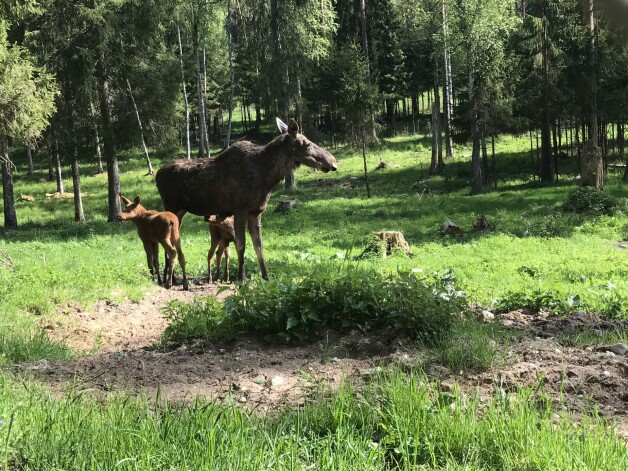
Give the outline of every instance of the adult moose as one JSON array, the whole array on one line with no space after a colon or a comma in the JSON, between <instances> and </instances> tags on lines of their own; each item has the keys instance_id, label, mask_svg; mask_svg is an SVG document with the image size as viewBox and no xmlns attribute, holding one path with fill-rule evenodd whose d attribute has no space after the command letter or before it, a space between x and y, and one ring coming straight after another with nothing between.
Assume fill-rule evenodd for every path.
<instances>
[{"instance_id":1,"label":"adult moose","mask_svg":"<svg viewBox=\"0 0 628 471\"><path fill-rule=\"evenodd\" d=\"M261 213L265 210L272 188L283 179L290 169L301 164L327 172L337 170L337 162L333 155L310 141L300 133L298 123L290 118L288 126L277 117L277 125L281 134L265 146L260 146L248 141L237 142L215 157L192 160L183 159L174 161L161 167L156 176L156 182L165 210L176 214L180 223L186 212L205 217L216 215L223 217L234 216L235 241L238 258L238 280L243 281L244 273L245 229L247 224L260 266L262 277L268 280L268 274L264 259L261 236Z\"/></svg>"}]
</instances>

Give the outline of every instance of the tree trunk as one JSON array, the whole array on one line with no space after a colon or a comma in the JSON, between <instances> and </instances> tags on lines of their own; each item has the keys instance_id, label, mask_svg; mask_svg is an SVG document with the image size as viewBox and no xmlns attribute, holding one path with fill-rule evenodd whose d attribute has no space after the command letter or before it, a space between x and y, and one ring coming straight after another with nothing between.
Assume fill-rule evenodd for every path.
<instances>
[{"instance_id":1,"label":"tree trunk","mask_svg":"<svg viewBox=\"0 0 628 471\"><path fill-rule=\"evenodd\" d=\"M55 139L55 169L56 191L62 196L65 194L62 176L62 171L60 159L59 148L58 143Z\"/></svg>"},{"instance_id":2,"label":"tree trunk","mask_svg":"<svg viewBox=\"0 0 628 471\"><path fill-rule=\"evenodd\" d=\"M99 90L99 95L103 133L104 153L107 165L108 183L108 221L113 222L117 220L117 216L121 211L119 195L121 191L119 170L118 165L117 156L111 119L109 82L106 73L104 61L104 55L102 52L97 63L97 70Z\"/></svg>"},{"instance_id":3,"label":"tree trunk","mask_svg":"<svg viewBox=\"0 0 628 471\"><path fill-rule=\"evenodd\" d=\"M143 128L138 108L134 99L130 82L127 77L126 82L127 88L135 113L140 133L141 142L143 147L146 162L148 171L147 175L154 175L154 171L152 165L149 155L148 149L146 145L143 130Z\"/></svg>"},{"instance_id":4,"label":"tree trunk","mask_svg":"<svg viewBox=\"0 0 628 471\"><path fill-rule=\"evenodd\" d=\"M196 61L196 77L197 89L198 111L199 143L198 158L209 157L207 131L205 117L205 106L203 92L203 80L201 66L201 54L199 36L199 32L200 12L196 12L193 24L193 38Z\"/></svg>"},{"instance_id":5,"label":"tree trunk","mask_svg":"<svg viewBox=\"0 0 628 471\"><path fill-rule=\"evenodd\" d=\"M361 40L363 53L367 69L368 81L369 85L371 82L371 72L368 43L367 21L365 0L358 0L361 26ZM370 109L371 131L373 141L377 141L377 134L375 124L375 117L373 111Z\"/></svg>"},{"instance_id":6,"label":"tree trunk","mask_svg":"<svg viewBox=\"0 0 628 471\"><path fill-rule=\"evenodd\" d=\"M96 153L97 163L97 173L104 173L100 143L100 139L98 130L98 126L96 120L96 116L94 106L90 96L90 116L92 120L93 124L94 141Z\"/></svg>"},{"instance_id":7,"label":"tree trunk","mask_svg":"<svg viewBox=\"0 0 628 471\"><path fill-rule=\"evenodd\" d=\"M446 157L453 160L453 139L452 130L453 108L453 87L450 52L448 46L448 21L445 1L442 1L443 40L444 52L443 56L444 68L443 93L444 105L444 117L445 137Z\"/></svg>"},{"instance_id":8,"label":"tree trunk","mask_svg":"<svg viewBox=\"0 0 628 471\"><path fill-rule=\"evenodd\" d=\"M179 47L179 55L181 72L182 86L182 91L184 104L185 124L185 134L186 156L187 159L191 159L190 132L190 119L189 108L184 70L184 66L180 28L177 22L178 43Z\"/></svg>"},{"instance_id":9,"label":"tree trunk","mask_svg":"<svg viewBox=\"0 0 628 471\"><path fill-rule=\"evenodd\" d=\"M32 151L30 145L27 145L26 150L27 148L27 155L28 171L28 175L31 176L34 174L33 164Z\"/></svg>"},{"instance_id":10,"label":"tree trunk","mask_svg":"<svg viewBox=\"0 0 628 471\"><path fill-rule=\"evenodd\" d=\"M78 153L76 149L72 163L73 192L74 196L75 218L75 222L85 222L81 191L80 180L79 168Z\"/></svg>"},{"instance_id":11,"label":"tree trunk","mask_svg":"<svg viewBox=\"0 0 628 471\"><path fill-rule=\"evenodd\" d=\"M549 56L549 52L547 24L547 20L545 17L545 12L543 12L542 25L543 23L542 44L542 68L543 78L541 132L541 173L540 177L542 182L551 184L555 182L554 168L552 154L551 136L550 101Z\"/></svg>"},{"instance_id":12,"label":"tree trunk","mask_svg":"<svg viewBox=\"0 0 628 471\"><path fill-rule=\"evenodd\" d=\"M432 141L431 158L431 162L429 171L429 175L436 175L438 171L438 121L437 114L438 114L436 101L432 102L432 116L431 121Z\"/></svg>"},{"instance_id":13,"label":"tree trunk","mask_svg":"<svg viewBox=\"0 0 628 471\"><path fill-rule=\"evenodd\" d=\"M441 110L440 93L440 87L439 70L438 61L436 61L434 73L434 102L436 109L436 132L437 142L436 140L437 148L437 172L440 173L444 167L442 146L443 142L442 135L442 122L440 108Z\"/></svg>"},{"instance_id":14,"label":"tree trunk","mask_svg":"<svg viewBox=\"0 0 628 471\"><path fill-rule=\"evenodd\" d=\"M471 117L472 154L472 194L477 194L481 192L483 179L482 172L482 166L480 152L480 128L477 92L474 86L474 72L472 67L469 73L469 93L472 106Z\"/></svg>"},{"instance_id":15,"label":"tree trunk","mask_svg":"<svg viewBox=\"0 0 628 471\"><path fill-rule=\"evenodd\" d=\"M0 136L0 165L2 172L2 185L3 193L4 215L4 224L5 228L17 228L17 219L15 205L14 192L12 176L12 169L13 165L10 159L7 139L3 136Z\"/></svg>"},{"instance_id":16,"label":"tree trunk","mask_svg":"<svg viewBox=\"0 0 628 471\"><path fill-rule=\"evenodd\" d=\"M371 197L371 193L369 181L367 168L366 147L366 142L364 128L364 124L361 124L361 144L363 157L363 161L365 181L367 192L367 197L369 198Z\"/></svg>"},{"instance_id":17,"label":"tree trunk","mask_svg":"<svg viewBox=\"0 0 628 471\"><path fill-rule=\"evenodd\" d=\"M597 78L596 49L596 38L594 10L594 0L584 0L584 11L585 25L587 28L587 72L585 77L587 92L587 117L589 128L589 142L585 144L582 154L581 171L581 184L584 186L593 186L600 191L603 187L602 151L598 146L597 100Z\"/></svg>"},{"instance_id":18,"label":"tree trunk","mask_svg":"<svg viewBox=\"0 0 628 471\"><path fill-rule=\"evenodd\" d=\"M235 87L234 76L233 53L232 27L231 20L231 3L229 0L227 7L227 14L226 25L228 44L228 56L230 81L229 104L227 130L225 140L225 148L229 147L231 138L232 118L234 97Z\"/></svg>"}]
</instances>

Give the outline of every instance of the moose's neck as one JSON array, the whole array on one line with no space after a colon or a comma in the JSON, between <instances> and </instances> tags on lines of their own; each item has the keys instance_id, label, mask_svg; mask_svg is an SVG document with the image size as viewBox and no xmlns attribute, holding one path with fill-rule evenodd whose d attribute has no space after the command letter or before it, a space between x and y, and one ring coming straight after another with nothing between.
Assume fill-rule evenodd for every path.
<instances>
[{"instance_id":1,"label":"moose's neck","mask_svg":"<svg viewBox=\"0 0 628 471\"><path fill-rule=\"evenodd\" d=\"M289 154L289 138L286 134L282 134L266 145L260 153L260 162L262 170L262 177L265 185L269 191L286 176L294 164L293 160Z\"/></svg>"}]
</instances>

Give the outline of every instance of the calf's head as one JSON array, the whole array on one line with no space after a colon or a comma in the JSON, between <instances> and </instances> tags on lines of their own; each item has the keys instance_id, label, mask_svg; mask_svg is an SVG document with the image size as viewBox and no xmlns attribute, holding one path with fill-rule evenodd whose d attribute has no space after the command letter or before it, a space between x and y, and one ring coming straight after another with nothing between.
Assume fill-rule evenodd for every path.
<instances>
[{"instance_id":1,"label":"calf's head","mask_svg":"<svg viewBox=\"0 0 628 471\"><path fill-rule=\"evenodd\" d=\"M140 204L141 200L140 196L135 197L134 201L131 201L120 194L121 201L125 206L119 214L118 213L117 219L120 221L130 220L133 219L143 212L145 212L145 208Z\"/></svg>"},{"instance_id":2,"label":"calf's head","mask_svg":"<svg viewBox=\"0 0 628 471\"><path fill-rule=\"evenodd\" d=\"M337 162L334 156L330 153L312 142L303 135L299 133L299 128L298 124L294 119L290 119L288 126L278 118L275 119L280 132L288 134L285 141L289 148L289 155L294 158L296 164L303 164L311 168L319 169L325 173L337 170Z\"/></svg>"}]
</instances>

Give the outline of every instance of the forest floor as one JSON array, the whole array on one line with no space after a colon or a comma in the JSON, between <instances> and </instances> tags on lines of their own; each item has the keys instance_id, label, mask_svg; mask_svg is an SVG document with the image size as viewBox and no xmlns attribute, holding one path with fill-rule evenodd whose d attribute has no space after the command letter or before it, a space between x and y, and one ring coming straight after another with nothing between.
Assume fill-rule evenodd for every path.
<instances>
[{"instance_id":1,"label":"forest floor","mask_svg":"<svg viewBox=\"0 0 628 471\"><path fill-rule=\"evenodd\" d=\"M502 341L503 359L496 368L480 372L453 371L436 363L427 351L401 337L354 334L342 336L330 331L324 341L295 346L273 345L259 338L239 337L232 341L215 343L203 341L162 346L159 339L168 322L162 309L171 300L191 301L197 296L215 295L219 287L196 281L187 293L178 286L169 291L160 288L140 302L120 302L102 301L85 310L67 304L44 327L51 337L64 340L68 345L85 354L72 361L46 360L16 366L28 370L58 393L63 394L69 389L89 389L102 397L122 391L190 402L198 394L217 401L234 400L250 410L265 412L283 409L287 405L300 406L326 388L336 389L345 379L357 384L389 365L424 371L429 379L438 382L443 391L459 390L468 394L478 393L486 400L500 392L515 392L521 387L539 386L552 397L556 410L570 411L577 420L581 414L594 412L616 424L619 434L628 438L628 363L625 356L610 351L611 344L604 344L604 333L624 331L628 328L628 320L608 320L597 314L580 311L568 316L557 316L521 310L495 316L495 320L510 333ZM600 339L573 346L578 336L592 334ZM217 294L221 298L228 294L228 290Z\"/></svg>"}]
</instances>

